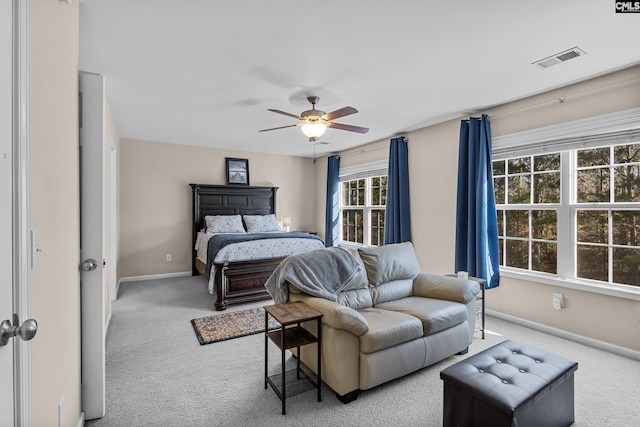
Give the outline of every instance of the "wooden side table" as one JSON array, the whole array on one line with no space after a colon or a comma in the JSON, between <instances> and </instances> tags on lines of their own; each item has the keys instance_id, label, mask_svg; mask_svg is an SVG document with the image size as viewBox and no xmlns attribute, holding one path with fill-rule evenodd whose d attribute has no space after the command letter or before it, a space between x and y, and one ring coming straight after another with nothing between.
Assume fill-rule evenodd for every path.
<instances>
[{"instance_id":1,"label":"wooden side table","mask_svg":"<svg viewBox=\"0 0 640 427\"><path fill-rule=\"evenodd\" d=\"M282 402L282 414L286 415L286 397L294 395L309 390L299 387L291 387L294 382L304 382L313 386L317 389L317 401L321 402L321 353L322 327L321 323L322 313L301 302L290 302L280 304L264 306L265 312L265 390L270 385ZM311 343L317 343L317 374L315 379L312 374L301 367L299 353L300 347ZM268 373L268 343L270 339L281 351L281 373L270 377ZM285 350L296 347L298 354L296 368L287 372L285 368ZM301 326L302 322L317 320L317 337ZM280 324L281 328L269 331L268 327L270 315ZM286 388L288 382L290 387Z\"/></svg>"}]
</instances>

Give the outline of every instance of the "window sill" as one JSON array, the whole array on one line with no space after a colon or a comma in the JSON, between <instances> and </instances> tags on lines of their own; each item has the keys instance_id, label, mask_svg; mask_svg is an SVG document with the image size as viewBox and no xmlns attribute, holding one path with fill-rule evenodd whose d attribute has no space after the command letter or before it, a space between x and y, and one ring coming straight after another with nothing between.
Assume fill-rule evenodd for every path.
<instances>
[{"instance_id":1,"label":"window sill","mask_svg":"<svg viewBox=\"0 0 640 427\"><path fill-rule=\"evenodd\" d=\"M501 268L500 273L501 277L511 278L571 289L621 298L640 301L640 287L621 285L614 285L598 282L591 282L587 280L567 279L560 278L549 275L532 273Z\"/></svg>"}]
</instances>

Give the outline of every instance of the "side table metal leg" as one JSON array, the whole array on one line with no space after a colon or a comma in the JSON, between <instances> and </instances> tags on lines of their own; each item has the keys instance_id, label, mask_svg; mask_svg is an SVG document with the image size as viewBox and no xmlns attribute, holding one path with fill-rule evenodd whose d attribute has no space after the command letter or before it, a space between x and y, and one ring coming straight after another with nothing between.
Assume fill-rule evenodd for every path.
<instances>
[{"instance_id":1,"label":"side table metal leg","mask_svg":"<svg viewBox=\"0 0 640 427\"><path fill-rule=\"evenodd\" d=\"M482 288L482 339L485 339L485 288L483 283Z\"/></svg>"},{"instance_id":2,"label":"side table metal leg","mask_svg":"<svg viewBox=\"0 0 640 427\"><path fill-rule=\"evenodd\" d=\"M282 345L281 354L281 379L282 379L281 383L282 387L282 414L286 416L286 385L285 387L286 382L285 355L286 350L285 335L285 329L284 324L281 329L281 341Z\"/></svg>"},{"instance_id":3,"label":"side table metal leg","mask_svg":"<svg viewBox=\"0 0 640 427\"><path fill-rule=\"evenodd\" d=\"M268 323L268 318L269 314L265 311L265 366L265 373L264 388L267 389L268 387L267 379L268 377Z\"/></svg>"},{"instance_id":4,"label":"side table metal leg","mask_svg":"<svg viewBox=\"0 0 640 427\"><path fill-rule=\"evenodd\" d=\"M318 398L318 402L321 402L321 388L322 380L321 371L322 361L321 357L322 347L322 328L321 317L317 321L317 340L318 338L317 345L317 372Z\"/></svg>"}]
</instances>

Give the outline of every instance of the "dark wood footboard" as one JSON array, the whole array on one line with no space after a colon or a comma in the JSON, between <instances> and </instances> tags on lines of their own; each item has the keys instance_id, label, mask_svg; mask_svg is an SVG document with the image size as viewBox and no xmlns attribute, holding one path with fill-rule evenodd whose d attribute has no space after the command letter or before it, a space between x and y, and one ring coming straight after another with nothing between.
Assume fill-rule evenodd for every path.
<instances>
[{"instance_id":1,"label":"dark wood footboard","mask_svg":"<svg viewBox=\"0 0 640 427\"><path fill-rule=\"evenodd\" d=\"M264 285L267 280L284 258L277 258L265 260L240 262L226 263L220 265L216 265L216 301L213 306L217 311L224 310L229 305L261 300L271 299Z\"/></svg>"},{"instance_id":2,"label":"dark wood footboard","mask_svg":"<svg viewBox=\"0 0 640 427\"><path fill-rule=\"evenodd\" d=\"M231 262L219 264L215 264L215 271L216 299L213 307L218 311L224 310L230 305L262 300L270 299L270 296L264 286L264 284L275 269L281 262L285 258L274 258L265 260L251 261ZM209 276L206 273L206 265L197 259L195 265L197 272L209 280Z\"/></svg>"}]
</instances>

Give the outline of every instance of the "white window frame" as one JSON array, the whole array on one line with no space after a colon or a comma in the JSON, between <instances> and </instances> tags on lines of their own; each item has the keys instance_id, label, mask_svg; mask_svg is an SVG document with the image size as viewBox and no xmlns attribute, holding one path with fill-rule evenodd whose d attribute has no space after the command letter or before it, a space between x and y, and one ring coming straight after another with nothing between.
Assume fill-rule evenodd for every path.
<instances>
[{"instance_id":1,"label":"white window frame","mask_svg":"<svg viewBox=\"0 0 640 427\"><path fill-rule=\"evenodd\" d=\"M370 238L371 230L370 217L371 210L380 209L379 205L371 205L371 182L370 178L382 176L388 176L388 159L340 168L339 175L339 198L340 202L339 225L339 235L338 240L340 246L350 246L359 247L371 245ZM365 206L344 207L345 210L356 209L364 209L363 220L363 243L352 242L343 240L343 228L342 183L346 181L356 180L359 179L365 179Z\"/></svg>"},{"instance_id":2,"label":"white window frame","mask_svg":"<svg viewBox=\"0 0 640 427\"><path fill-rule=\"evenodd\" d=\"M501 266L501 275L507 277L635 300L640 301L640 287L631 285L613 284L576 278L576 237L572 230L575 230L576 210L597 206L606 210L610 204L576 204L573 183L576 179L573 174L575 162L574 156L575 150L599 146L640 142L640 108L623 111L525 131L493 138L492 145L493 160L501 160L515 157L556 152L562 152L561 157L561 199L568 201L561 204L558 211L558 224L571 224L571 227L558 227L558 254L557 275L517 269ZM637 208L638 203L615 205L616 210L623 210L627 205Z\"/></svg>"}]
</instances>

